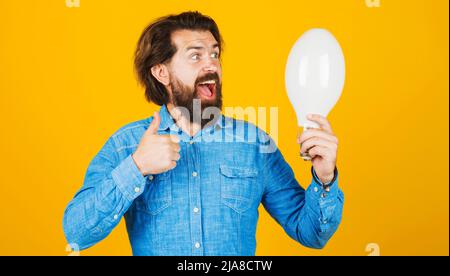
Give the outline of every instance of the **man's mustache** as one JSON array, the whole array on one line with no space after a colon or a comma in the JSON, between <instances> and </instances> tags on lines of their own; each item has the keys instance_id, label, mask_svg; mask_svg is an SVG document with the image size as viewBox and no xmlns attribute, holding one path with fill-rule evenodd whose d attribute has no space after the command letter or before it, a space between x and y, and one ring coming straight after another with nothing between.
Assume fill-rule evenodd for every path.
<instances>
[{"instance_id":1,"label":"man's mustache","mask_svg":"<svg viewBox=\"0 0 450 276\"><path fill-rule=\"evenodd\" d=\"M220 80L219 81L219 77L217 73L210 73L205 75L201 77L200 77L196 80L195 85L196 86L200 83L207 81L214 80L218 84Z\"/></svg>"}]
</instances>

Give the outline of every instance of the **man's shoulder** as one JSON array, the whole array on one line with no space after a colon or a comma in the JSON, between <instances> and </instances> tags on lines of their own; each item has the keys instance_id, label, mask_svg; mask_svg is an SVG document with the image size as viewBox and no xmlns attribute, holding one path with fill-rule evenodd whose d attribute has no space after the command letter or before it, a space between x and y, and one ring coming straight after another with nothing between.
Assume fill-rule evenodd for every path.
<instances>
[{"instance_id":1,"label":"man's shoulder","mask_svg":"<svg viewBox=\"0 0 450 276\"><path fill-rule=\"evenodd\" d=\"M136 121L131 122L121 127L116 131L112 134L111 138L116 142L135 140L140 138L146 130L151 122L153 118L154 117L150 117L148 118L147 118Z\"/></svg>"}]
</instances>

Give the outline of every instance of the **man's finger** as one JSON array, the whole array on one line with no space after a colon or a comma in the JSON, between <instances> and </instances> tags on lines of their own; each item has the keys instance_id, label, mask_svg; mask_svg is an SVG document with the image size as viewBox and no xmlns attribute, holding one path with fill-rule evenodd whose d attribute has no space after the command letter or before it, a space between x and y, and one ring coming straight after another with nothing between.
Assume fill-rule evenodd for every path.
<instances>
[{"instance_id":1,"label":"man's finger","mask_svg":"<svg viewBox=\"0 0 450 276\"><path fill-rule=\"evenodd\" d=\"M158 112L154 112L154 116L152 121L150 125L147 130L147 133L150 134L157 134L157 130L158 131L161 119L159 114Z\"/></svg>"},{"instance_id":2,"label":"man's finger","mask_svg":"<svg viewBox=\"0 0 450 276\"><path fill-rule=\"evenodd\" d=\"M176 135L159 135L158 137L160 141L162 141L164 143L175 144L179 144L180 140L178 136Z\"/></svg>"},{"instance_id":3,"label":"man's finger","mask_svg":"<svg viewBox=\"0 0 450 276\"><path fill-rule=\"evenodd\" d=\"M180 141L180 139L178 135L169 135L170 140L174 143L178 144Z\"/></svg>"},{"instance_id":4,"label":"man's finger","mask_svg":"<svg viewBox=\"0 0 450 276\"><path fill-rule=\"evenodd\" d=\"M309 129L305 131L304 131L297 140L299 144L301 144L307 140L313 137L319 137L325 139L329 141L337 144L339 142L338 141L337 137L327 132L322 130L313 129Z\"/></svg>"},{"instance_id":5,"label":"man's finger","mask_svg":"<svg viewBox=\"0 0 450 276\"><path fill-rule=\"evenodd\" d=\"M174 151L176 152L180 152L181 150L181 148L179 144L175 144L174 142L173 147Z\"/></svg>"},{"instance_id":6,"label":"man's finger","mask_svg":"<svg viewBox=\"0 0 450 276\"><path fill-rule=\"evenodd\" d=\"M315 146L309 150L308 153L311 158L314 158L318 156L322 157L326 157L329 153L329 149L328 149L324 147L319 146Z\"/></svg>"},{"instance_id":7,"label":"man's finger","mask_svg":"<svg viewBox=\"0 0 450 276\"><path fill-rule=\"evenodd\" d=\"M301 154L303 154L313 147L315 146L319 146L335 150L337 147L337 145L327 140L321 138L315 137L314 137L305 141L301 146Z\"/></svg>"},{"instance_id":8,"label":"man's finger","mask_svg":"<svg viewBox=\"0 0 450 276\"><path fill-rule=\"evenodd\" d=\"M181 157L179 153L175 152L172 154L172 160L174 161L178 161Z\"/></svg>"},{"instance_id":9,"label":"man's finger","mask_svg":"<svg viewBox=\"0 0 450 276\"><path fill-rule=\"evenodd\" d=\"M177 164L175 161L172 161L170 167L169 165L169 169L167 170L171 170L175 168Z\"/></svg>"},{"instance_id":10,"label":"man's finger","mask_svg":"<svg viewBox=\"0 0 450 276\"><path fill-rule=\"evenodd\" d=\"M319 124L320 128L332 134L333 132L330 124L328 120L324 116L317 114L308 114L307 119L315 122Z\"/></svg>"}]
</instances>

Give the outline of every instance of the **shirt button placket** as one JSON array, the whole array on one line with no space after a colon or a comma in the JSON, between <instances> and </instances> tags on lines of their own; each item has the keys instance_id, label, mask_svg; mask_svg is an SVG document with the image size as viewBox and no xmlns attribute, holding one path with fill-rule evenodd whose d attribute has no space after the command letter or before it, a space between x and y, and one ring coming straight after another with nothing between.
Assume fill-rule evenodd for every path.
<instances>
[{"instance_id":1,"label":"shirt button placket","mask_svg":"<svg viewBox=\"0 0 450 276\"><path fill-rule=\"evenodd\" d=\"M191 227L192 251L193 255L199 256L203 255L202 236L202 225L201 216L199 215L201 206L200 205L200 185L201 179L200 174L198 170L200 165L197 161L199 159L198 152L195 148L199 145L191 139L187 145L189 157L188 160L188 168L190 172L189 182L190 206L190 221Z\"/></svg>"}]
</instances>

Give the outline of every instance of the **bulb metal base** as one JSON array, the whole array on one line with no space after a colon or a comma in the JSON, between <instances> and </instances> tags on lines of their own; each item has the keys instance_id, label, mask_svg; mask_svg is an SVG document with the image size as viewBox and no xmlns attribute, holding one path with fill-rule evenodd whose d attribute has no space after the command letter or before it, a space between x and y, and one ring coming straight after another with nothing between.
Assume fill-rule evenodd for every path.
<instances>
[{"instance_id":1,"label":"bulb metal base","mask_svg":"<svg viewBox=\"0 0 450 276\"><path fill-rule=\"evenodd\" d=\"M305 161L311 161L312 159L312 158L309 154L307 150L306 152L302 154L300 150L300 154L299 154L301 158ZM303 129L303 131L305 131L309 129L320 129L320 128L309 126L304 126ZM302 145L300 143L300 149Z\"/></svg>"}]
</instances>

